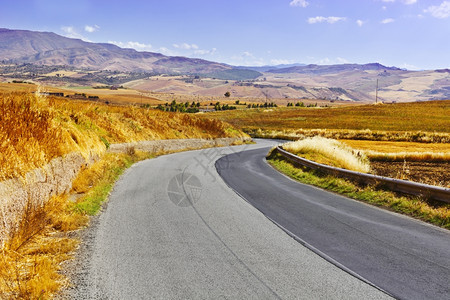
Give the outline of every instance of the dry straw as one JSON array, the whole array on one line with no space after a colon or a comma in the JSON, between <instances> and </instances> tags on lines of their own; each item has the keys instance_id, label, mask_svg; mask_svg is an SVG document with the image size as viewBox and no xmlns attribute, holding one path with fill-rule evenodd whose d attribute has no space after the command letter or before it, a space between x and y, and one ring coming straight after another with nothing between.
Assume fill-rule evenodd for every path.
<instances>
[{"instance_id":1,"label":"dry straw","mask_svg":"<svg viewBox=\"0 0 450 300\"><path fill-rule=\"evenodd\" d=\"M324 138L319 136L314 137L287 143L283 145L284 149L290 152L319 162L346 169L366 173L370 171L370 165L368 159L360 152L356 152L352 149L344 144L336 140Z\"/></svg>"}]
</instances>

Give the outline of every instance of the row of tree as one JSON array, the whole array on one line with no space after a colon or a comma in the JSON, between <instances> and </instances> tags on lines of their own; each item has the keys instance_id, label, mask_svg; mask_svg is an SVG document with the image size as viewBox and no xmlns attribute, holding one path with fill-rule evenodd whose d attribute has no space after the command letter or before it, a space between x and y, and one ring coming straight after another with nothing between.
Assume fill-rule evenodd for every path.
<instances>
[{"instance_id":1,"label":"row of tree","mask_svg":"<svg viewBox=\"0 0 450 300\"><path fill-rule=\"evenodd\" d=\"M248 103L247 108L269 108L278 107L277 104L273 103L274 102L268 103L267 102L263 104L249 104Z\"/></svg>"},{"instance_id":2,"label":"row of tree","mask_svg":"<svg viewBox=\"0 0 450 300\"><path fill-rule=\"evenodd\" d=\"M313 104L309 104L306 106L305 105L303 102L297 102L295 105L297 107L317 107L318 106L317 103ZM287 105L287 107L292 107L294 106L294 104L289 102Z\"/></svg>"},{"instance_id":3,"label":"row of tree","mask_svg":"<svg viewBox=\"0 0 450 300\"><path fill-rule=\"evenodd\" d=\"M198 102L193 101L192 103L187 102L183 103L178 103L174 100L169 104L170 103L165 103L165 105L158 105L157 108L163 111L178 112L194 113L199 112L200 103Z\"/></svg>"},{"instance_id":4,"label":"row of tree","mask_svg":"<svg viewBox=\"0 0 450 300\"><path fill-rule=\"evenodd\" d=\"M192 113L196 113L200 111L200 102L193 101L192 103L187 102L183 103L177 103L174 99L170 104L165 102L165 105L158 104L157 109L164 111L173 112ZM209 104L214 108L215 111L219 111L234 110L238 107L226 104L222 104L219 102ZM263 104L249 104L245 107L250 108L275 108L279 106L273 102L269 103L267 102ZM313 104L308 104L307 106L302 102L292 103L290 102L286 105L289 107L297 106L295 107L317 107L317 103ZM239 105L239 101L236 101L236 104Z\"/></svg>"}]
</instances>

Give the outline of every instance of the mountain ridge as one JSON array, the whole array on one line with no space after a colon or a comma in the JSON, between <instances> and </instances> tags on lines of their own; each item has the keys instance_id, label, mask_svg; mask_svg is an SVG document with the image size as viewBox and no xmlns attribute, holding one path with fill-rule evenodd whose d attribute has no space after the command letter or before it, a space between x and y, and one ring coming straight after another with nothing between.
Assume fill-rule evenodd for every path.
<instances>
[{"instance_id":1,"label":"mountain ridge","mask_svg":"<svg viewBox=\"0 0 450 300\"><path fill-rule=\"evenodd\" d=\"M379 63L355 64L348 64L322 65L312 64L301 66L295 66L284 68L276 68L266 71L269 73L289 73L312 74L318 75L322 74L335 73L346 71L369 71L367 70L376 71L382 71L386 70L395 71L401 70L400 68L394 67L388 67L383 65Z\"/></svg>"},{"instance_id":2,"label":"mountain ridge","mask_svg":"<svg viewBox=\"0 0 450 300\"><path fill-rule=\"evenodd\" d=\"M27 63L47 65L65 65L89 68L100 70L165 73L204 74L216 73L222 71L236 69L240 70L244 69L256 72L280 73L323 74L349 70L401 70L395 67L387 67L378 63L329 65L303 64L299 63L261 66L232 66L224 63L214 62L199 58L191 58L180 56L167 56L156 52L140 51L130 48L123 48L110 43L97 43L84 41L80 39L65 37L52 32L8 29L0 27L0 60L18 63Z\"/></svg>"},{"instance_id":3,"label":"mountain ridge","mask_svg":"<svg viewBox=\"0 0 450 300\"><path fill-rule=\"evenodd\" d=\"M340 99L350 101L370 101L375 98L377 86L378 98L384 101L417 101L447 99L450 97L450 74L448 69L421 71L410 71L394 67L388 67L379 63L326 65L306 64L298 64L255 67L235 66L201 59L178 56L169 56L153 52L143 52L106 43L95 43L64 37L52 32L41 32L0 28L0 60L3 64L1 77L12 78L18 75L17 70L24 69L23 78L54 81L56 82L69 81L86 84L124 84L129 81L140 80L144 83L135 86L167 93L181 92L220 96L229 91L240 97L266 97L286 99L311 97L315 99ZM61 78L54 78L46 73L35 72L38 67L44 69L48 67L57 67L62 71L65 67L79 73L73 77ZM150 77L154 75L186 75L190 78L180 78L178 83L168 80L163 87L161 81L155 84ZM213 80L202 82L202 78L209 78ZM87 71L97 71L95 75Z\"/></svg>"},{"instance_id":4,"label":"mountain ridge","mask_svg":"<svg viewBox=\"0 0 450 300\"><path fill-rule=\"evenodd\" d=\"M198 73L202 74L233 69L228 65L197 58L190 58L178 56L166 56L160 53L150 52L140 52L130 48L121 48L115 45L107 43L95 43L64 37L51 32L40 32L25 30L15 30L0 28L0 60L5 62L38 64L47 65L66 65L102 70L142 72L165 73Z\"/></svg>"}]
</instances>

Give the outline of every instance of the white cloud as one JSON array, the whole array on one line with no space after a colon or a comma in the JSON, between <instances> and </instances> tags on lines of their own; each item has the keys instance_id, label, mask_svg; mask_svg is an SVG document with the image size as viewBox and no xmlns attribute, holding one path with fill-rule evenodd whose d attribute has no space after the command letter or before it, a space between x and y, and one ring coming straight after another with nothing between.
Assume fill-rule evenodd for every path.
<instances>
[{"instance_id":1,"label":"white cloud","mask_svg":"<svg viewBox=\"0 0 450 300\"><path fill-rule=\"evenodd\" d=\"M387 10L387 7L386 6L382 6L383 11L384 10Z\"/></svg>"},{"instance_id":2,"label":"white cloud","mask_svg":"<svg viewBox=\"0 0 450 300\"><path fill-rule=\"evenodd\" d=\"M337 57L336 60L339 64L345 64L350 63L347 59L339 57Z\"/></svg>"},{"instance_id":3,"label":"white cloud","mask_svg":"<svg viewBox=\"0 0 450 300\"><path fill-rule=\"evenodd\" d=\"M251 53L247 51L240 53L240 55L236 55L232 56L230 62L229 60L229 64L233 65L250 66L261 66L266 65L266 62L261 58L256 57Z\"/></svg>"},{"instance_id":4,"label":"white cloud","mask_svg":"<svg viewBox=\"0 0 450 300\"><path fill-rule=\"evenodd\" d=\"M327 22L331 24L335 23L339 21L343 21L347 19L344 17L338 17L332 16L328 17L318 16L317 17L313 17L309 18L307 22L310 24L320 23L325 22Z\"/></svg>"},{"instance_id":5,"label":"white cloud","mask_svg":"<svg viewBox=\"0 0 450 300\"><path fill-rule=\"evenodd\" d=\"M350 63L347 59L339 57L335 58L336 59L331 59L327 57L314 62L317 64L322 65L342 64L345 64Z\"/></svg>"},{"instance_id":6,"label":"white cloud","mask_svg":"<svg viewBox=\"0 0 450 300\"><path fill-rule=\"evenodd\" d=\"M293 64L294 62L293 60L281 59L271 59L270 61L270 65L284 65Z\"/></svg>"},{"instance_id":7,"label":"white cloud","mask_svg":"<svg viewBox=\"0 0 450 300\"><path fill-rule=\"evenodd\" d=\"M404 63L400 66L399 66L400 68L410 70L419 70L421 69L417 67L417 66L405 63Z\"/></svg>"},{"instance_id":8,"label":"white cloud","mask_svg":"<svg viewBox=\"0 0 450 300\"><path fill-rule=\"evenodd\" d=\"M305 0L292 0L289 5L292 6L302 7L304 8L308 6L310 4Z\"/></svg>"},{"instance_id":9,"label":"white cloud","mask_svg":"<svg viewBox=\"0 0 450 300\"><path fill-rule=\"evenodd\" d=\"M178 44L175 43L171 45L178 50L182 50L183 55L192 55L201 56L210 55L214 55L217 50L217 48L207 49L200 49L200 48L197 44L191 43L193 44L185 43ZM163 47L162 50L166 53L176 53L168 49ZM176 54L179 55L181 54Z\"/></svg>"},{"instance_id":10,"label":"white cloud","mask_svg":"<svg viewBox=\"0 0 450 300\"><path fill-rule=\"evenodd\" d=\"M91 26L90 25L86 25L84 29L87 32L92 33L99 30L101 28L97 25Z\"/></svg>"},{"instance_id":11,"label":"white cloud","mask_svg":"<svg viewBox=\"0 0 450 300\"><path fill-rule=\"evenodd\" d=\"M173 47L179 49L187 50L198 49L199 47L195 44L181 43L183 44L173 44Z\"/></svg>"},{"instance_id":12,"label":"white cloud","mask_svg":"<svg viewBox=\"0 0 450 300\"><path fill-rule=\"evenodd\" d=\"M319 64L326 65L327 65L331 64L331 60L327 57L325 58L321 59L315 63Z\"/></svg>"},{"instance_id":13,"label":"white cloud","mask_svg":"<svg viewBox=\"0 0 450 300\"><path fill-rule=\"evenodd\" d=\"M401 3L408 5L414 4L418 1L416 0L402 0L399 2L403 2ZM392 3L396 1L394 0L382 0L382 2L389 3L389 2Z\"/></svg>"},{"instance_id":14,"label":"white cloud","mask_svg":"<svg viewBox=\"0 0 450 300\"><path fill-rule=\"evenodd\" d=\"M179 56L179 54L171 50L166 47L161 47L154 52L156 52L161 53L168 56Z\"/></svg>"},{"instance_id":15,"label":"white cloud","mask_svg":"<svg viewBox=\"0 0 450 300\"><path fill-rule=\"evenodd\" d=\"M73 26L62 26L61 29L64 33L63 35L70 38L81 39L86 41L90 41L87 39L79 33L77 31Z\"/></svg>"},{"instance_id":16,"label":"white cloud","mask_svg":"<svg viewBox=\"0 0 450 300\"><path fill-rule=\"evenodd\" d=\"M363 26L365 22L361 20L357 20L356 22L359 27L362 27Z\"/></svg>"},{"instance_id":17,"label":"white cloud","mask_svg":"<svg viewBox=\"0 0 450 300\"><path fill-rule=\"evenodd\" d=\"M388 18L381 21L382 24L386 24L394 22L395 20L391 18Z\"/></svg>"},{"instance_id":18,"label":"white cloud","mask_svg":"<svg viewBox=\"0 0 450 300\"><path fill-rule=\"evenodd\" d=\"M150 44L145 44L138 42L130 41L123 43L125 42L115 41L109 41L107 42L118 46L122 48L130 48L134 49L138 51L149 51L152 49L152 45Z\"/></svg>"},{"instance_id":19,"label":"white cloud","mask_svg":"<svg viewBox=\"0 0 450 300\"><path fill-rule=\"evenodd\" d=\"M430 13L433 17L442 19L450 16L450 1L444 1L438 6L431 6L424 10L425 13Z\"/></svg>"},{"instance_id":20,"label":"white cloud","mask_svg":"<svg viewBox=\"0 0 450 300\"><path fill-rule=\"evenodd\" d=\"M194 54L197 55L203 56L208 55L214 55L217 50L217 48L213 48L210 50L205 50L199 49L194 51Z\"/></svg>"}]
</instances>

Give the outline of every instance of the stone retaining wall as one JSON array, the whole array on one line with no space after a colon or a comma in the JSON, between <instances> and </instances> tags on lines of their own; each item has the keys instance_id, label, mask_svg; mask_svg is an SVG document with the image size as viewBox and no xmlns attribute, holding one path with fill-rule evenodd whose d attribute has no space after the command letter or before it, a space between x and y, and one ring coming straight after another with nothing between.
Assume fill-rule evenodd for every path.
<instances>
[{"instance_id":1,"label":"stone retaining wall","mask_svg":"<svg viewBox=\"0 0 450 300\"><path fill-rule=\"evenodd\" d=\"M48 164L41 168L30 171L22 178L15 178L0 182L0 245L1 247L9 234L18 224L28 204L35 208L41 206L54 195L58 195L70 191L72 187L72 183L81 168L94 161L96 157L87 159L79 153L71 153L63 157L59 157L52 160Z\"/></svg>"},{"instance_id":2,"label":"stone retaining wall","mask_svg":"<svg viewBox=\"0 0 450 300\"><path fill-rule=\"evenodd\" d=\"M133 148L136 150L153 153L175 151L187 150L192 149L198 149L212 147L229 146L235 144L233 143L251 141L251 138L218 138L216 139L179 139L165 140L143 141L131 143L117 144L112 144L108 150L108 152L119 153L124 153L128 151Z\"/></svg>"},{"instance_id":3,"label":"stone retaining wall","mask_svg":"<svg viewBox=\"0 0 450 300\"><path fill-rule=\"evenodd\" d=\"M93 156L87 159L79 153L72 153L62 157L53 159L50 163L43 167L29 172L22 178L15 178L0 182L0 248L12 230L17 227L24 212L27 206L37 207L41 206L53 196L70 192L72 186L72 182L82 168L87 166L99 158L99 156ZM197 149L220 146L227 146L232 145L237 142L248 141L251 139L235 138L220 138L207 140L203 139L169 140L145 141L132 143L120 144L112 144L108 151L116 153L127 152L132 148L143 151L153 153L168 151L177 151Z\"/></svg>"}]
</instances>

